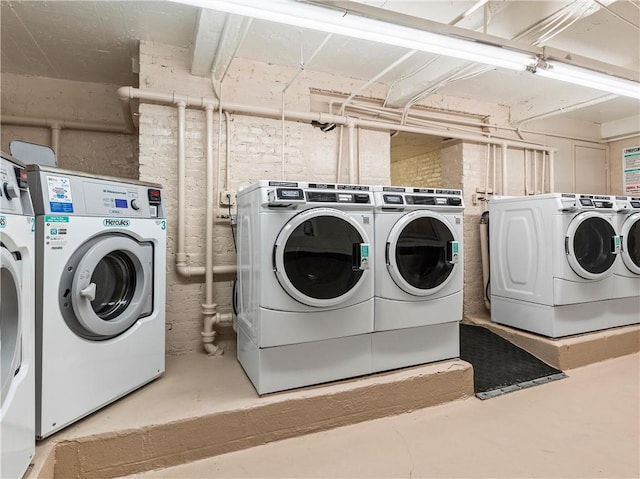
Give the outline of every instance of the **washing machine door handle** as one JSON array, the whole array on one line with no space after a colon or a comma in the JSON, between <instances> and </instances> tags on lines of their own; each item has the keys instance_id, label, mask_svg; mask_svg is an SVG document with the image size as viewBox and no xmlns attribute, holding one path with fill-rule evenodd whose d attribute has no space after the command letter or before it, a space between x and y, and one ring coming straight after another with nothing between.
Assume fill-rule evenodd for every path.
<instances>
[{"instance_id":1,"label":"washing machine door handle","mask_svg":"<svg viewBox=\"0 0 640 479\"><path fill-rule=\"evenodd\" d=\"M79 291L80 296L84 297L85 298L90 301L94 301L95 300L96 292L96 284L91 282L88 286Z\"/></svg>"}]
</instances>

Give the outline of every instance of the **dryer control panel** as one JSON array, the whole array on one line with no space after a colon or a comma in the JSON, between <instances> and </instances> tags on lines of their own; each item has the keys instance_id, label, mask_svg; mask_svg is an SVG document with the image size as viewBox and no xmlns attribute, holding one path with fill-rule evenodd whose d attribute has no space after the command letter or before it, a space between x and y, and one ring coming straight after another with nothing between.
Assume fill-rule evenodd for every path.
<instances>
[{"instance_id":1,"label":"dryer control panel","mask_svg":"<svg viewBox=\"0 0 640 479\"><path fill-rule=\"evenodd\" d=\"M36 215L53 214L84 216L93 216L121 218L165 218L161 186L159 185L102 177L92 177L85 174L35 165L28 165L28 176Z\"/></svg>"},{"instance_id":2,"label":"dryer control panel","mask_svg":"<svg viewBox=\"0 0 640 479\"><path fill-rule=\"evenodd\" d=\"M640 211L640 197L622 196L611 196L612 200L615 204L615 210L619 213L630 213L634 211Z\"/></svg>"},{"instance_id":3,"label":"dryer control panel","mask_svg":"<svg viewBox=\"0 0 640 479\"><path fill-rule=\"evenodd\" d=\"M579 210L593 210L613 212L615 209L615 202L610 195L605 195L577 194L571 193L560 193L561 212L573 212ZM541 198L544 195L540 195Z\"/></svg>"},{"instance_id":4,"label":"dryer control panel","mask_svg":"<svg viewBox=\"0 0 640 479\"><path fill-rule=\"evenodd\" d=\"M27 171L24 165L11 158L9 155L2 153L0 160L0 212L8 214L23 215L33 216L33 208L29 192L27 180Z\"/></svg>"},{"instance_id":5,"label":"dryer control panel","mask_svg":"<svg viewBox=\"0 0 640 479\"><path fill-rule=\"evenodd\" d=\"M266 186L266 198L262 205L271 208L295 208L301 204L313 204L313 206L334 206L338 204L347 209L368 208L373 208L373 198L370 186L364 185L335 184L321 183L296 182L271 181L259 183L262 187Z\"/></svg>"},{"instance_id":6,"label":"dryer control panel","mask_svg":"<svg viewBox=\"0 0 640 479\"><path fill-rule=\"evenodd\" d=\"M430 209L446 211L462 211L464 207L463 195L461 190L457 189L431 188L403 187L395 186L374 186L374 193L375 203L377 210L390 210L401 211L415 209Z\"/></svg>"}]
</instances>

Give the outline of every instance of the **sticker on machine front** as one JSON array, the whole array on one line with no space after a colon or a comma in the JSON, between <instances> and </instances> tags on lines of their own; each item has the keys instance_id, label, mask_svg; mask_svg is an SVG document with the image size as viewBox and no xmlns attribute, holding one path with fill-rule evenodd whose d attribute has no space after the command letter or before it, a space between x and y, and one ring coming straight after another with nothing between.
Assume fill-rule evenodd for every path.
<instances>
[{"instance_id":1,"label":"sticker on machine front","mask_svg":"<svg viewBox=\"0 0 640 479\"><path fill-rule=\"evenodd\" d=\"M368 258L369 256L369 245L365 244L362 244L360 248L361 252L361 258Z\"/></svg>"},{"instance_id":2,"label":"sticker on machine front","mask_svg":"<svg viewBox=\"0 0 640 479\"><path fill-rule=\"evenodd\" d=\"M58 216L46 215L45 218L45 222L48 223L58 223L62 222L67 223L69 222L69 216Z\"/></svg>"},{"instance_id":3,"label":"sticker on machine front","mask_svg":"<svg viewBox=\"0 0 640 479\"><path fill-rule=\"evenodd\" d=\"M0 229L2 229L6 228L7 224L7 221L6 216L2 215L0 215Z\"/></svg>"},{"instance_id":4,"label":"sticker on machine front","mask_svg":"<svg viewBox=\"0 0 640 479\"><path fill-rule=\"evenodd\" d=\"M131 223L129 219L119 218L105 218L103 221L103 225L106 227L129 227Z\"/></svg>"},{"instance_id":5,"label":"sticker on machine front","mask_svg":"<svg viewBox=\"0 0 640 479\"><path fill-rule=\"evenodd\" d=\"M66 177L56 176L47 176L47 187L50 209L51 212L56 213L71 213L74 211L73 207L71 190L70 179Z\"/></svg>"},{"instance_id":6,"label":"sticker on machine front","mask_svg":"<svg viewBox=\"0 0 640 479\"><path fill-rule=\"evenodd\" d=\"M459 252L459 243L457 241L453 241L455 242L452 242L452 251L454 254L458 254Z\"/></svg>"}]
</instances>

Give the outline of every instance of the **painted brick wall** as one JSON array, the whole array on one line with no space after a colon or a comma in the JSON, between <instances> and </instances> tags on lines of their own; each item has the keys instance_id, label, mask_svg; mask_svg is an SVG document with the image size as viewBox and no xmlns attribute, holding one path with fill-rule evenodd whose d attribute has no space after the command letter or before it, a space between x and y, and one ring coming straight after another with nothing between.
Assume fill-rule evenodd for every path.
<instances>
[{"instance_id":1,"label":"painted brick wall","mask_svg":"<svg viewBox=\"0 0 640 479\"><path fill-rule=\"evenodd\" d=\"M177 193L177 113L176 108L142 103L140 107L140 179L163 183L168 219L167 282L167 351L177 354L201 350L201 307L204 286L198 280L185 280L175 273ZM261 179L280 179L281 169L283 124L280 120L237 115L230 115L229 189L236 192L240 185L246 185ZM326 134L308 124L286 121L284 125L285 139L285 179L300 180L335 181L338 144L338 128ZM188 108L186 146L188 189L186 248L190 265L199 266L203 264L204 230L205 165L204 160L204 112ZM174 91L192 96L213 97L210 80L191 76L188 69L189 51L142 41L140 53L140 87L166 92ZM235 60L223 85L223 100L242 104L280 108L280 92L296 70ZM357 149L360 159L359 182L389 184L389 133L359 130L357 134ZM303 73L287 92L286 108L299 111L309 111L311 87L349 92L361 83L352 80L328 75ZM214 260L216 264L235 264L235 256L229 223L221 223L214 226ZM214 296L221 312L231 312L232 281L216 282ZM347 180L346 172L347 158L345 140L343 159L343 183ZM223 122L222 135L223 152L226 139L226 126ZM214 143L217 149L218 117L217 111ZM379 88L367 93L380 96ZM224 178L225 161L223 157L221 164Z\"/></svg>"},{"instance_id":2,"label":"painted brick wall","mask_svg":"<svg viewBox=\"0 0 640 479\"><path fill-rule=\"evenodd\" d=\"M417 186L426 186L430 187L443 186L442 179L442 172L440 154L440 150L437 150L409 158L391 162L391 183L396 185Z\"/></svg>"},{"instance_id":3,"label":"painted brick wall","mask_svg":"<svg viewBox=\"0 0 640 479\"><path fill-rule=\"evenodd\" d=\"M124 126L121 109L117 93L118 86L2 73L1 82L1 107L2 115L104 123ZM138 179L138 136L134 135L68 130L61 130L57 163L60 167L90 173L127 178ZM16 139L50 146L51 137L49 129L8 125L2 125L1 142L2 150L8 152L10 141Z\"/></svg>"}]
</instances>

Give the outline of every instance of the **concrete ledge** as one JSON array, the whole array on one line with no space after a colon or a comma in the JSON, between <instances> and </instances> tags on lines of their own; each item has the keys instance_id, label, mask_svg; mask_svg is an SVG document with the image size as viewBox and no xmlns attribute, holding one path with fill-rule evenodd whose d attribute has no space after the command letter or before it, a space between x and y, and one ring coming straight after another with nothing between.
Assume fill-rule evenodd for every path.
<instances>
[{"instance_id":1,"label":"concrete ledge","mask_svg":"<svg viewBox=\"0 0 640 479\"><path fill-rule=\"evenodd\" d=\"M167 401L179 407L171 397L173 387L188 384L183 378L173 382L170 368L164 377L153 383L154 387L146 387L85 419L80 427L59 433L39 444L34 467L27 478L108 478L124 476L153 469L168 467L284 439L378 418L404 413L473 395L473 368L464 361L452 360L315 387L258 397L254 392L249 400L237 402L238 406L218 411L212 402L210 414L202 413L202 405L194 405L195 414L188 418L189 404L184 404L183 418L175 420L159 418L152 424L106 431L103 423L113 415L113 422L121 424L127 414L134 415L139 404ZM167 361L180 362L182 357L173 357ZM97 433L90 434L92 422ZM194 363L201 363L203 359L194 359ZM180 366L174 370L179 375ZM155 395L162 390L162 396Z\"/></svg>"},{"instance_id":2,"label":"concrete ledge","mask_svg":"<svg viewBox=\"0 0 640 479\"><path fill-rule=\"evenodd\" d=\"M491 322L489 318L477 316L465 316L463 322L487 328L537 357L552 366L564 371L609 359L635 353L640 351L640 325L631 325L556 339L552 339L506 326Z\"/></svg>"}]
</instances>

